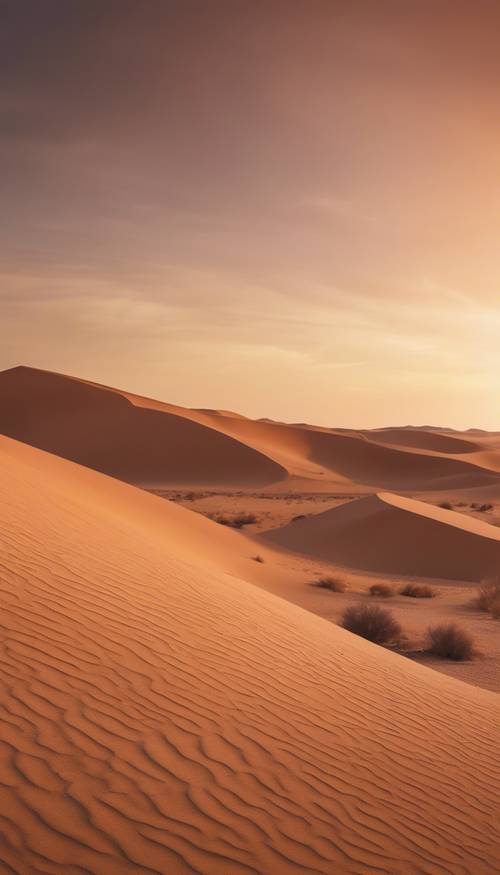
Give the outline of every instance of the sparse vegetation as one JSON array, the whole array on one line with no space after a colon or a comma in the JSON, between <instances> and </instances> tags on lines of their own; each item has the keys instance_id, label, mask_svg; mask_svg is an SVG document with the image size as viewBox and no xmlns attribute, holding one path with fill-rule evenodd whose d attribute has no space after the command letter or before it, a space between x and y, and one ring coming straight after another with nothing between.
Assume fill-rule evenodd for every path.
<instances>
[{"instance_id":1,"label":"sparse vegetation","mask_svg":"<svg viewBox=\"0 0 500 875\"><path fill-rule=\"evenodd\" d=\"M391 612L376 605L364 605L348 607L343 615L341 625L349 631L375 643L380 644L392 643L400 637L402 633L401 627Z\"/></svg>"},{"instance_id":2,"label":"sparse vegetation","mask_svg":"<svg viewBox=\"0 0 500 875\"><path fill-rule=\"evenodd\" d=\"M450 623L428 628L428 636L430 643L429 652L438 657L458 661L472 660L475 651L473 638L465 629L453 623Z\"/></svg>"},{"instance_id":3,"label":"sparse vegetation","mask_svg":"<svg viewBox=\"0 0 500 875\"><path fill-rule=\"evenodd\" d=\"M395 593L394 591L394 587L388 584L382 582L380 583L376 583L370 586L369 591L372 596L386 598L393 597Z\"/></svg>"},{"instance_id":4,"label":"sparse vegetation","mask_svg":"<svg viewBox=\"0 0 500 875\"><path fill-rule=\"evenodd\" d=\"M497 577L485 580L481 583L477 597L475 600L475 607L482 611L490 613L497 619L500 615L500 577Z\"/></svg>"},{"instance_id":5,"label":"sparse vegetation","mask_svg":"<svg viewBox=\"0 0 500 875\"><path fill-rule=\"evenodd\" d=\"M312 583L313 586L329 590L329 591L337 593L343 593L347 591L348 587L347 583L343 578L332 576L320 578Z\"/></svg>"},{"instance_id":6,"label":"sparse vegetation","mask_svg":"<svg viewBox=\"0 0 500 875\"><path fill-rule=\"evenodd\" d=\"M299 520L307 518L305 514L298 514L292 518L291 522L295 522Z\"/></svg>"},{"instance_id":7,"label":"sparse vegetation","mask_svg":"<svg viewBox=\"0 0 500 875\"><path fill-rule=\"evenodd\" d=\"M262 556L258 555L252 557L253 560L258 563L264 563L264 560Z\"/></svg>"},{"instance_id":8,"label":"sparse vegetation","mask_svg":"<svg viewBox=\"0 0 500 875\"><path fill-rule=\"evenodd\" d=\"M434 598L437 594L436 590L431 586L424 584L419 584L407 583L400 591L401 595L413 598Z\"/></svg>"},{"instance_id":9,"label":"sparse vegetation","mask_svg":"<svg viewBox=\"0 0 500 875\"><path fill-rule=\"evenodd\" d=\"M445 509L450 510L454 509L453 508L452 504L448 501L443 501L439 503L439 507Z\"/></svg>"},{"instance_id":10,"label":"sparse vegetation","mask_svg":"<svg viewBox=\"0 0 500 875\"><path fill-rule=\"evenodd\" d=\"M494 602L493 602L490 608L490 613L494 619L500 619L500 597Z\"/></svg>"},{"instance_id":11,"label":"sparse vegetation","mask_svg":"<svg viewBox=\"0 0 500 875\"><path fill-rule=\"evenodd\" d=\"M476 509L480 512L486 512L493 509L493 505L489 503L486 503L481 505Z\"/></svg>"},{"instance_id":12,"label":"sparse vegetation","mask_svg":"<svg viewBox=\"0 0 500 875\"><path fill-rule=\"evenodd\" d=\"M255 514L249 513L241 513L231 517L228 517L219 515L214 517L214 520L219 524L235 528L241 528L244 526L256 523L258 519Z\"/></svg>"}]
</instances>

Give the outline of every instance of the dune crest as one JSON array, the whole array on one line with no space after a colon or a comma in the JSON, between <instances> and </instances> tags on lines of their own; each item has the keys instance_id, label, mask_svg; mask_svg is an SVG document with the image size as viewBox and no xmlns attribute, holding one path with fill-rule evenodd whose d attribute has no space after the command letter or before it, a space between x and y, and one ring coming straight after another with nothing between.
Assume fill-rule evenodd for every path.
<instances>
[{"instance_id":1,"label":"dune crest","mask_svg":"<svg viewBox=\"0 0 500 875\"><path fill-rule=\"evenodd\" d=\"M297 875L301 872L344 875L419 875L423 872L487 875L499 872L500 702L497 696L453 681L378 648L227 573L223 554L219 572L204 533L212 527L215 541L230 553L241 540L228 538L213 524L148 494L3 437L0 441L0 530L2 534L0 645L2 657L0 727L2 837L0 859L6 872L111 875L156 873L182 875Z\"/></svg>"}]
</instances>

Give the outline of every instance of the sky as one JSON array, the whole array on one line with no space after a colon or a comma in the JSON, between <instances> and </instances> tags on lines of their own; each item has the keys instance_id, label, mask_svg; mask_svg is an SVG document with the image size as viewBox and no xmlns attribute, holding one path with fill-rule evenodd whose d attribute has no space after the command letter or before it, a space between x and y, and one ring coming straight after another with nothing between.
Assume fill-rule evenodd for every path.
<instances>
[{"instance_id":1,"label":"sky","mask_svg":"<svg viewBox=\"0 0 500 875\"><path fill-rule=\"evenodd\" d=\"M232 409L250 416L344 427L420 424L500 430L500 4L495 0L134 0L0 0L0 369L25 364L71 374L186 406Z\"/></svg>"}]
</instances>

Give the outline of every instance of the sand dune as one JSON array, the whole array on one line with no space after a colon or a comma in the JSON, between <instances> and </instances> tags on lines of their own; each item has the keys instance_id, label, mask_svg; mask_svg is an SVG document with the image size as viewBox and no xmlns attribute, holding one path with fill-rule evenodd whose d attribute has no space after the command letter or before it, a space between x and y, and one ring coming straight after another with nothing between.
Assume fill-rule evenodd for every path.
<instances>
[{"instance_id":1,"label":"sand dune","mask_svg":"<svg viewBox=\"0 0 500 875\"><path fill-rule=\"evenodd\" d=\"M267 533L263 537L267 542L356 568L380 572L438 578L479 581L483 576L500 570L500 529L484 522L412 499L384 493L350 502Z\"/></svg>"},{"instance_id":2,"label":"sand dune","mask_svg":"<svg viewBox=\"0 0 500 875\"><path fill-rule=\"evenodd\" d=\"M159 409L135 405L121 393L86 382L28 368L18 368L0 373L0 431L4 434L121 479L147 486L160 486L173 483L260 485L279 480L287 474L280 466L259 452L222 433L184 416L176 415L176 408L166 409L167 405L158 405Z\"/></svg>"},{"instance_id":3,"label":"sand dune","mask_svg":"<svg viewBox=\"0 0 500 875\"><path fill-rule=\"evenodd\" d=\"M448 454L462 454L476 452L481 445L470 440L450 434L416 429L394 428L388 428L362 432L366 437L375 442L412 448L428 450Z\"/></svg>"},{"instance_id":4,"label":"sand dune","mask_svg":"<svg viewBox=\"0 0 500 875\"><path fill-rule=\"evenodd\" d=\"M0 373L0 432L123 480L149 487L190 484L220 486L260 487L285 483L287 478L304 478L310 482L309 488L347 489L355 485L369 491L383 489L403 491L474 488L500 483L500 456L494 450L454 459L453 454L471 443L429 432L430 441L445 441L439 453L430 450L385 445L360 433L334 432L328 429L251 420L233 413L183 408L74 378L22 367ZM442 450L448 446L449 458Z\"/></svg>"},{"instance_id":5,"label":"sand dune","mask_svg":"<svg viewBox=\"0 0 500 875\"><path fill-rule=\"evenodd\" d=\"M246 539L129 486L2 437L0 441L1 609L0 810L2 871L31 875L122 875L126 873L173 875L298 875L305 872L326 875L432 875L493 875L500 872L499 764L500 700L493 694L458 683L365 642L225 572Z\"/></svg>"},{"instance_id":6,"label":"sand dune","mask_svg":"<svg viewBox=\"0 0 500 875\"><path fill-rule=\"evenodd\" d=\"M408 490L416 489L461 488L492 483L498 481L498 475L481 469L463 460L408 452L369 441L364 437L318 429L281 425L249 420L230 420L220 416L214 426L265 453L288 470L290 474L317 476L321 473L337 482L346 484L351 482L368 486Z\"/></svg>"}]
</instances>

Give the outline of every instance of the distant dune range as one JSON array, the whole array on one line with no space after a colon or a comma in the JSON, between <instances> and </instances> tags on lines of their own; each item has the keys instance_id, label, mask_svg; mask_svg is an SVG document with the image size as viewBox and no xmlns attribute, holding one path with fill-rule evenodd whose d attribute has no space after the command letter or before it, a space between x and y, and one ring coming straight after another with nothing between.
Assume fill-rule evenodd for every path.
<instances>
[{"instance_id":1,"label":"distant dune range","mask_svg":"<svg viewBox=\"0 0 500 875\"><path fill-rule=\"evenodd\" d=\"M262 568L252 561L253 541L162 499L8 438L0 438L0 647L2 666L0 677L0 870L25 875L159 875L317 875L469 875L497 875L500 871L500 698L495 694L460 683L367 642L251 584Z\"/></svg>"},{"instance_id":2,"label":"distant dune range","mask_svg":"<svg viewBox=\"0 0 500 875\"><path fill-rule=\"evenodd\" d=\"M500 485L500 451L497 446L434 432L394 429L358 433L248 419L233 413L182 408L57 374L21 367L0 373L0 432L6 435L132 483L152 487L196 484L251 487L276 486L283 490L290 478L304 478L308 489L349 488L353 486L371 491L386 489L398 491L414 490L462 489Z\"/></svg>"},{"instance_id":3,"label":"distant dune range","mask_svg":"<svg viewBox=\"0 0 500 875\"><path fill-rule=\"evenodd\" d=\"M486 576L500 572L500 529L485 522L413 499L386 493L381 493L354 501L292 523L261 536L264 542L351 567L394 574L477 581Z\"/></svg>"}]
</instances>

